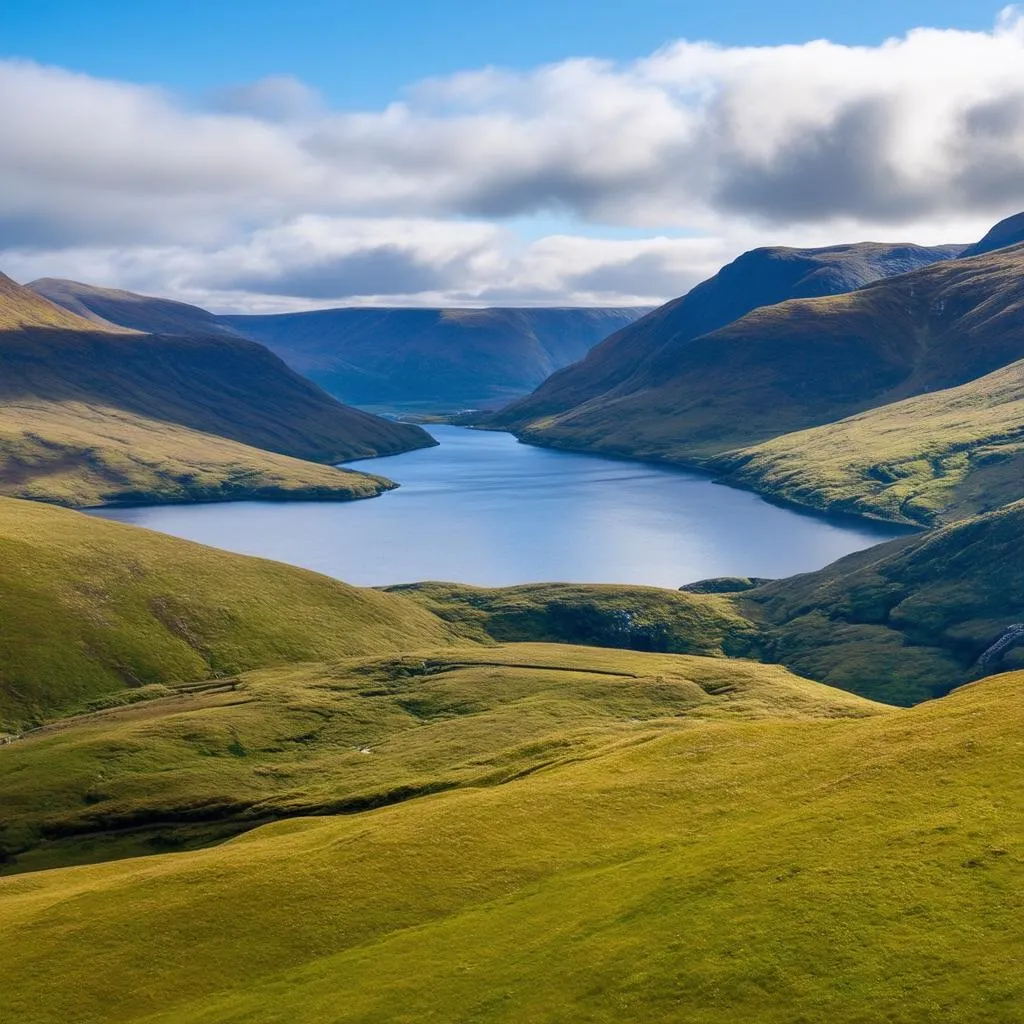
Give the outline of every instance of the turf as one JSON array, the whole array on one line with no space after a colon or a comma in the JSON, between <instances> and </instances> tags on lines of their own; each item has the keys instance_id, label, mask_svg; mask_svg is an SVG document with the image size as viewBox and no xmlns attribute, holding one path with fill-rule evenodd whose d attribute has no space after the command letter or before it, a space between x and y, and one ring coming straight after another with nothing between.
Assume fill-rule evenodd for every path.
<instances>
[{"instance_id":1,"label":"turf","mask_svg":"<svg viewBox=\"0 0 1024 1024\"><path fill-rule=\"evenodd\" d=\"M281 822L209 850L16 876L0 880L0 979L8 1013L27 1024L56 1021L198 1024L275 1021L692 1021L701 1024L887 1021L1016 1024L1024 998L1021 878L1024 871L1024 748L1017 740L1024 703L1024 676L993 678L921 707L858 718L639 723L619 742L500 786L459 789L359 815Z\"/></svg>"},{"instance_id":2,"label":"turf","mask_svg":"<svg viewBox=\"0 0 1024 1024\"><path fill-rule=\"evenodd\" d=\"M144 530L30 502L0 499L0 728L34 724L101 696L147 685L228 675L257 666L352 655L386 653L445 642L452 631L427 611L400 596L362 590L290 566L233 555Z\"/></svg>"}]
</instances>

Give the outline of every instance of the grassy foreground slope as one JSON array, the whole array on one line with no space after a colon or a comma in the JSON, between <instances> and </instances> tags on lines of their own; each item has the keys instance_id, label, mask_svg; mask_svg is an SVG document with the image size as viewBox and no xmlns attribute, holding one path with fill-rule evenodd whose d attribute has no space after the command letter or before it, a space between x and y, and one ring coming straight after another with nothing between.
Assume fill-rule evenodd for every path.
<instances>
[{"instance_id":1,"label":"grassy foreground slope","mask_svg":"<svg viewBox=\"0 0 1024 1024\"><path fill-rule=\"evenodd\" d=\"M725 327L700 337L669 342L641 367L627 389L609 393L561 415L538 419L519 431L525 439L541 443L698 464L714 456L912 396L964 384L1024 357L1024 244L968 259L947 261L868 285L852 293L764 306Z\"/></svg>"},{"instance_id":2,"label":"grassy foreground slope","mask_svg":"<svg viewBox=\"0 0 1024 1024\"><path fill-rule=\"evenodd\" d=\"M928 705L859 719L681 722L675 730L638 724L623 742L503 785L445 793L356 816L299 820L270 825L218 848L0 879L0 978L8 1013L25 1024L59 1021L182 1024L351 1021L604 1022L635 1020L704 1024L891 1021L897 1024L1017 1024L1024 996L1021 880L1024 868L1024 748L1019 741L1024 675L988 679Z\"/></svg>"},{"instance_id":3,"label":"grassy foreground slope","mask_svg":"<svg viewBox=\"0 0 1024 1024\"><path fill-rule=\"evenodd\" d=\"M890 703L909 704L943 694L980 671L977 659L1012 626L1024 620L1024 501L920 536L899 539L846 557L819 571L771 583L736 597L737 608L763 625L767 656L804 675ZM1009 649L1002 664L1007 668L1024 668L1024 647Z\"/></svg>"},{"instance_id":4,"label":"grassy foreground slope","mask_svg":"<svg viewBox=\"0 0 1024 1024\"><path fill-rule=\"evenodd\" d=\"M30 502L0 499L0 727L13 728L82 706L89 700L149 685L222 676L263 665L434 646L445 641L451 631L426 610L398 596L362 590L289 566L229 554L166 536Z\"/></svg>"},{"instance_id":5,"label":"grassy foreground slope","mask_svg":"<svg viewBox=\"0 0 1024 1024\"><path fill-rule=\"evenodd\" d=\"M712 467L728 479L794 503L830 512L849 512L894 521L929 525L994 509L1024 497L1024 361L1019 361L966 384L879 407L837 422L785 435L751 448L724 455Z\"/></svg>"},{"instance_id":6,"label":"grassy foreground slope","mask_svg":"<svg viewBox=\"0 0 1024 1024\"><path fill-rule=\"evenodd\" d=\"M642 385L642 372L647 362L668 344L684 342L727 325L756 308L796 298L809 298L848 292L876 280L956 257L962 246L924 247L906 244L863 243L814 249L779 247L760 248L745 253L685 295L658 308L633 325L628 325L591 350L584 359L554 374L533 393L494 414L489 423L516 431L539 419L556 416L604 396L622 395Z\"/></svg>"},{"instance_id":7,"label":"grassy foreground slope","mask_svg":"<svg viewBox=\"0 0 1024 1024\"><path fill-rule=\"evenodd\" d=\"M12 860L9 871L199 846L274 819L312 814L352 813L466 785L494 785L585 756L653 730L676 729L682 721L860 716L887 710L863 699L804 680L777 666L544 644L451 647L397 658L350 660L328 666L302 665L249 673L235 687L186 692L168 688L148 702L61 721L9 745L0 755L0 789L6 814L0 829L0 856Z\"/></svg>"}]
</instances>

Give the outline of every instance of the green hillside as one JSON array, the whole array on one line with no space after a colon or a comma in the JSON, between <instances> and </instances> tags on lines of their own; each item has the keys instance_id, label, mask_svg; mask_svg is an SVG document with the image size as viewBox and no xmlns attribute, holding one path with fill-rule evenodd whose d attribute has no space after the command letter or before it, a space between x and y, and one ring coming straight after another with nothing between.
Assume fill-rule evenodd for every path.
<instances>
[{"instance_id":1,"label":"green hillside","mask_svg":"<svg viewBox=\"0 0 1024 1024\"><path fill-rule=\"evenodd\" d=\"M965 384L882 406L831 424L781 436L754 447L727 454L713 462L714 470L731 480L797 504L829 512L848 512L894 521L928 525L985 512L1024 497L1024 361L1017 362Z\"/></svg>"},{"instance_id":2,"label":"green hillside","mask_svg":"<svg viewBox=\"0 0 1024 1024\"><path fill-rule=\"evenodd\" d=\"M443 793L362 814L281 822L209 850L0 879L0 977L7 1012L24 1024L58 1021L181 1024L274 1021L690 1021L706 1024L792 1021L1016 1024L1023 1000L1020 876L1024 870L1024 755L1017 739L1024 704L1024 675L993 678L916 709L849 718L662 720L621 724L618 740L504 784Z\"/></svg>"},{"instance_id":3,"label":"green hillside","mask_svg":"<svg viewBox=\"0 0 1024 1024\"><path fill-rule=\"evenodd\" d=\"M1024 357L1024 244L969 259L946 261L869 285L851 293L762 307L708 335L668 343L636 373L628 390L595 399L567 413L534 421L519 432L533 442L696 464L724 452L828 422L904 398L966 383Z\"/></svg>"},{"instance_id":4,"label":"green hillside","mask_svg":"<svg viewBox=\"0 0 1024 1024\"><path fill-rule=\"evenodd\" d=\"M943 694L981 672L977 659L1012 626L1024 621L1024 501L920 536L896 540L847 557L819 571L782 580L737 596L737 607L765 629L766 656L802 674L889 703L910 704ZM1009 650L1002 664L1006 669L1024 668L1024 645Z\"/></svg>"},{"instance_id":5,"label":"green hillside","mask_svg":"<svg viewBox=\"0 0 1024 1024\"><path fill-rule=\"evenodd\" d=\"M507 429L520 430L531 423L563 414L592 401L604 402L645 387L644 367L665 345L682 343L723 327L759 307L797 298L807 298L846 293L869 283L957 256L962 246L923 247L907 244L864 243L815 249L761 248L746 252L707 281L608 338L581 360L553 375L532 394L498 412L487 422Z\"/></svg>"},{"instance_id":6,"label":"green hillside","mask_svg":"<svg viewBox=\"0 0 1024 1024\"><path fill-rule=\"evenodd\" d=\"M451 631L432 615L402 597L361 590L285 565L233 555L146 531L34 503L0 499L0 724L9 729L87 706L88 701L114 694L129 697L148 685L222 677L260 666L351 655L381 654L443 643Z\"/></svg>"}]
</instances>

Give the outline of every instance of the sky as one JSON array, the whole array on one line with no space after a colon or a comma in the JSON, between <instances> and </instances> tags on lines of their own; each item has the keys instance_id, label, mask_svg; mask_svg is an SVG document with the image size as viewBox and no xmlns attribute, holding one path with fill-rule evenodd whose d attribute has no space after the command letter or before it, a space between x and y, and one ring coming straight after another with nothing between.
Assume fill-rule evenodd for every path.
<instances>
[{"instance_id":1,"label":"sky","mask_svg":"<svg viewBox=\"0 0 1024 1024\"><path fill-rule=\"evenodd\" d=\"M155 0L6 0L0 26L0 269L19 280L58 276L178 298L219 311L264 312L338 305L647 305L680 294L747 248L766 244L819 245L870 239L933 243L975 240L997 219L1024 209L1024 13L982 0L862 0L858 3L611 0L392 0L388 3Z\"/></svg>"}]
</instances>

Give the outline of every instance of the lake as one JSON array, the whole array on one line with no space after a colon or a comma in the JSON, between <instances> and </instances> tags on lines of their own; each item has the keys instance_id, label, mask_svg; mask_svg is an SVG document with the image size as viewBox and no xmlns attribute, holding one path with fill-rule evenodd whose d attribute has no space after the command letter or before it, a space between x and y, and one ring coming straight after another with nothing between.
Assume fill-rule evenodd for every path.
<instances>
[{"instance_id":1,"label":"lake","mask_svg":"<svg viewBox=\"0 0 1024 1024\"><path fill-rule=\"evenodd\" d=\"M520 444L512 435L444 425L427 428L440 441L439 447L358 463L355 467L386 476L402 486L378 498L353 502L241 502L103 509L94 514L234 551L294 564L360 585L378 585L431 579L495 586L541 581L632 583L673 587L705 577L728 575L779 577L819 568L842 556L902 533L897 529L812 516L771 505L751 493L715 484L704 476L672 468L556 451Z\"/></svg>"}]
</instances>

